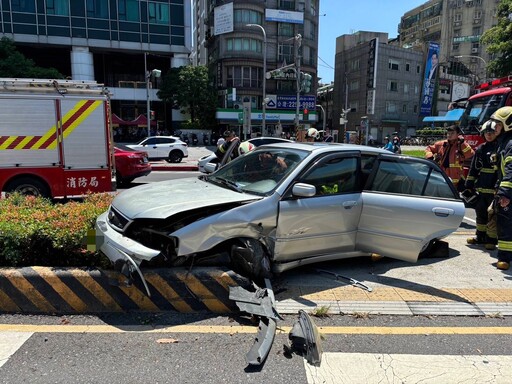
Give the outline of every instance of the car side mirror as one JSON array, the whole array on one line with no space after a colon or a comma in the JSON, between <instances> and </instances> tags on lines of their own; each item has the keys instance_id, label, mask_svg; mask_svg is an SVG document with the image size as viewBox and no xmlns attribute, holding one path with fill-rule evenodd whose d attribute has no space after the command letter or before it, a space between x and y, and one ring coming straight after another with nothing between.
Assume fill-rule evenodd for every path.
<instances>
[{"instance_id":1,"label":"car side mirror","mask_svg":"<svg viewBox=\"0 0 512 384\"><path fill-rule=\"evenodd\" d=\"M218 166L218 163L207 163L204 167L205 172L208 173L212 173L216 171Z\"/></svg>"},{"instance_id":2,"label":"car side mirror","mask_svg":"<svg viewBox=\"0 0 512 384\"><path fill-rule=\"evenodd\" d=\"M311 197L316 195L316 187L310 184L302 183L298 183L293 186L292 191L293 196L300 197Z\"/></svg>"}]
</instances>

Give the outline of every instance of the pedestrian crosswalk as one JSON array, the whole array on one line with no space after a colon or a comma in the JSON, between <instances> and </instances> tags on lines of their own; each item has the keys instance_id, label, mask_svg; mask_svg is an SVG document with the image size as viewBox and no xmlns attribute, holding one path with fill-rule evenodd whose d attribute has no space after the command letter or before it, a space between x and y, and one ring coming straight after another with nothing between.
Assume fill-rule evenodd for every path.
<instances>
[{"instance_id":1,"label":"pedestrian crosswalk","mask_svg":"<svg viewBox=\"0 0 512 384\"><path fill-rule=\"evenodd\" d=\"M305 367L308 384L352 384L363 383L368 384L387 383L400 384L411 383L434 384L456 383L475 384L485 383L508 384L512 382L512 356L494 355L428 355L394 354L354 353L323 353L320 367L315 367L305 363Z\"/></svg>"},{"instance_id":2,"label":"pedestrian crosswalk","mask_svg":"<svg viewBox=\"0 0 512 384\"><path fill-rule=\"evenodd\" d=\"M31 332L0 332L0 368L8 361L9 357L13 354L30 338L33 333Z\"/></svg>"}]
</instances>

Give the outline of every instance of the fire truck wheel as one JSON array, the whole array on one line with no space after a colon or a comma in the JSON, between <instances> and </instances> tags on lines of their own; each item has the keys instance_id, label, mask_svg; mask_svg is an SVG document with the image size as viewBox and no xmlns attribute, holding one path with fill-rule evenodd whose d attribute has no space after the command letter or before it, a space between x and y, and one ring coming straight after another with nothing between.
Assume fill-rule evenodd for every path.
<instances>
[{"instance_id":1,"label":"fire truck wheel","mask_svg":"<svg viewBox=\"0 0 512 384\"><path fill-rule=\"evenodd\" d=\"M18 192L24 195L46 197L50 197L50 191L47 185L43 182L37 179L28 177L21 177L23 178L16 179L10 182L6 187L6 192Z\"/></svg>"},{"instance_id":2,"label":"fire truck wheel","mask_svg":"<svg viewBox=\"0 0 512 384\"><path fill-rule=\"evenodd\" d=\"M182 160L183 156L180 150L174 150L169 153L169 156L167 160L170 163L180 163Z\"/></svg>"}]
</instances>

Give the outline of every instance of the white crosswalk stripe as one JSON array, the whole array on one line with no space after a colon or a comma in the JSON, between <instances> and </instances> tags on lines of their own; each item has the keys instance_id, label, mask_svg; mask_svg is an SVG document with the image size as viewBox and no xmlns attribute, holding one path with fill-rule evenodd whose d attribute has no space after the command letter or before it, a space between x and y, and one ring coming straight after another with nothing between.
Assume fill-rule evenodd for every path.
<instances>
[{"instance_id":1,"label":"white crosswalk stripe","mask_svg":"<svg viewBox=\"0 0 512 384\"><path fill-rule=\"evenodd\" d=\"M0 332L0 367L2 367L15 352L32 336L33 332Z\"/></svg>"},{"instance_id":2,"label":"white crosswalk stripe","mask_svg":"<svg viewBox=\"0 0 512 384\"><path fill-rule=\"evenodd\" d=\"M391 354L349 353L323 353L320 367L314 367L305 362L305 366L308 383L313 384L359 384L388 383L399 384L412 383L433 384L457 383L474 384L486 383L507 384L512 383L512 356L492 355L425 355Z\"/></svg>"}]
</instances>

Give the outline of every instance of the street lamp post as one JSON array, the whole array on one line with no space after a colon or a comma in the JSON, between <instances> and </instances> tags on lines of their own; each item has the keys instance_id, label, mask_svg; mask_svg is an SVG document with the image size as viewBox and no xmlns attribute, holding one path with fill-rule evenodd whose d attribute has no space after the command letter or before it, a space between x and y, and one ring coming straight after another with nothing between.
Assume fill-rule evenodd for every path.
<instances>
[{"instance_id":1,"label":"street lamp post","mask_svg":"<svg viewBox=\"0 0 512 384\"><path fill-rule=\"evenodd\" d=\"M322 110L322 120L323 132L324 136L326 134L325 129L326 131L326 119L325 110L322 105L318 104L315 106L319 108Z\"/></svg>"},{"instance_id":2,"label":"street lamp post","mask_svg":"<svg viewBox=\"0 0 512 384\"><path fill-rule=\"evenodd\" d=\"M453 56L458 59L463 58L476 58L482 61L484 65L484 73L485 77L484 81L487 80L487 64L486 60L479 56L475 55L456 55L458 56Z\"/></svg>"},{"instance_id":3,"label":"street lamp post","mask_svg":"<svg viewBox=\"0 0 512 384\"><path fill-rule=\"evenodd\" d=\"M145 52L144 55L144 66L146 85L146 96L147 118L147 133L148 137L151 136L151 130L150 132L151 122L150 97L149 88L150 90L149 83L150 85L151 76L154 76L156 78L160 77L161 73L161 71L157 69L153 69L152 71L148 71L147 64L147 52Z\"/></svg>"},{"instance_id":4,"label":"street lamp post","mask_svg":"<svg viewBox=\"0 0 512 384\"><path fill-rule=\"evenodd\" d=\"M266 32L264 27L258 24L246 24L247 27L256 27L261 29L263 36L263 88L262 97L263 101L262 106L262 135L266 135L266 106L267 102L266 97L266 76L267 68L266 70L267 64L267 41Z\"/></svg>"}]
</instances>

